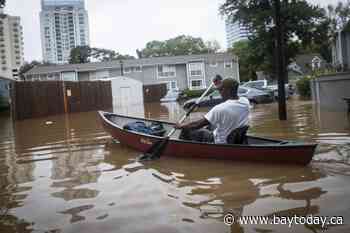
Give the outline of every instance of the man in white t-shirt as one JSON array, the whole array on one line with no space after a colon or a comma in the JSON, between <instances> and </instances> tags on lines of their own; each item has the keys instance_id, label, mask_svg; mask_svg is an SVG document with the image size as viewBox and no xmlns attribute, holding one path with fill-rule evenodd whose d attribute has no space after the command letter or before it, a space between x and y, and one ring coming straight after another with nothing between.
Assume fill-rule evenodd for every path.
<instances>
[{"instance_id":1,"label":"man in white t-shirt","mask_svg":"<svg viewBox=\"0 0 350 233\"><path fill-rule=\"evenodd\" d=\"M197 121L176 125L176 129L183 129L180 138L184 139L205 142L214 142L220 144L227 143L227 138L234 130L247 127L249 123L249 100L244 97L238 97L237 93L239 84L234 80L229 78L223 80L217 87L224 101L224 102L213 107L207 114ZM202 127L209 126L215 130L212 132Z\"/></svg>"}]
</instances>

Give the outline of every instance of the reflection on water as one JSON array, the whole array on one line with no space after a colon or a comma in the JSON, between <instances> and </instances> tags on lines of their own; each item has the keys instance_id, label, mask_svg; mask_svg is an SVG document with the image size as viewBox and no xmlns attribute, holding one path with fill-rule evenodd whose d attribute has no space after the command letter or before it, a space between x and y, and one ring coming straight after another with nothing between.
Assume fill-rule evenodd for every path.
<instances>
[{"instance_id":1,"label":"reflection on water","mask_svg":"<svg viewBox=\"0 0 350 233\"><path fill-rule=\"evenodd\" d=\"M139 153L114 142L101 128L95 112L84 113L28 120L13 123L7 115L0 115L0 232L347 232L350 228L349 224L350 208L349 162L350 144L349 119L345 113L322 112L309 102L288 101L289 120L285 122L277 121L277 104L259 105L252 110L250 134L275 138L295 139L320 143L315 158L308 167L243 163L197 159L164 158L142 164L134 160ZM345 226L330 226L326 229L321 229L319 225L295 225L290 228L285 225L238 225L226 226L223 222L223 215L228 212L240 215L289 216L300 215L345 216ZM145 105L139 116L174 121L180 118L183 111L177 103L154 103ZM208 109L202 109L191 115L192 119L200 117ZM116 112L124 113L126 109L115 109Z\"/></svg>"}]
</instances>

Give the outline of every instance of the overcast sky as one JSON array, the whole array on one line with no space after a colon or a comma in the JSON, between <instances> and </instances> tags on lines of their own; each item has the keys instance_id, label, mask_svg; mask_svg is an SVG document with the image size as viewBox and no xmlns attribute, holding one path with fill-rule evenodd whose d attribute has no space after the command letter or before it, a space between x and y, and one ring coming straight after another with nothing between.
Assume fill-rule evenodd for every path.
<instances>
[{"instance_id":1,"label":"overcast sky","mask_svg":"<svg viewBox=\"0 0 350 233\"><path fill-rule=\"evenodd\" d=\"M189 35L197 37L201 37L205 40L211 40L215 39L219 41L221 47L226 48L224 21L218 13L218 6L225 0L149 0L145 1L141 0L85 0L87 11L88 9L90 28L90 46L112 49L123 54L128 54L136 56L135 50L143 48L148 41L155 40L163 40L183 34ZM37 60L42 60L39 17L40 7L40 0L7 0L6 13L11 15L20 16L24 32L24 52L26 61ZM333 0L308 0L314 3L325 5L336 2Z\"/></svg>"}]
</instances>

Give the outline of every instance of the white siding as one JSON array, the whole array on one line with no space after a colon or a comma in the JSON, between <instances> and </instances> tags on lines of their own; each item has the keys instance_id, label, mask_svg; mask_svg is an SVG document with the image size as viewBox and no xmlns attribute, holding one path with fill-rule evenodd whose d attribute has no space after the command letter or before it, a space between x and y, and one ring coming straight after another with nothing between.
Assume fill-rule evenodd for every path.
<instances>
[{"instance_id":1,"label":"white siding","mask_svg":"<svg viewBox=\"0 0 350 233\"><path fill-rule=\"evenodd\" d=\"M113 103L113 111L119 114L138 116L144 117L143 96L143 85L140 81L130 78L123 76L124 77L119 77L111 78L112 91Z\"/></svg>"}]
</instances>

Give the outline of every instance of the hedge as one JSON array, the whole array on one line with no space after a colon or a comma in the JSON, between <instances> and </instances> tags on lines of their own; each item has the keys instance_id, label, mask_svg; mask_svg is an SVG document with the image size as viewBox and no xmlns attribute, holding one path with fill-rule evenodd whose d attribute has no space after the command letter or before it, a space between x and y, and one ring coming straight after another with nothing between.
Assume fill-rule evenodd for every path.
<instances>
[{"instance_id":1,"label":"hedge","mask_svg":"<svg viewBox=\"0 0 350 233\"><path fill-rule=\"evenodd\" d=\"M311 77L307 76L303 76L305 77L300 78L296 83L297 88L300 95L300 96L305 97L310 97L311 95L311 89L310 85Z\"/></svg>"}]
</instances>

